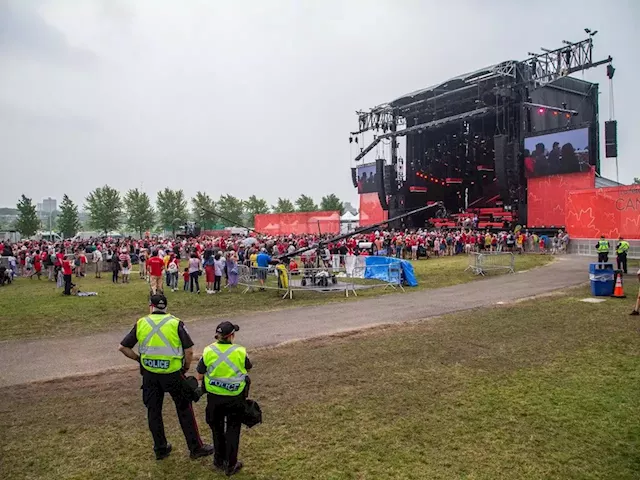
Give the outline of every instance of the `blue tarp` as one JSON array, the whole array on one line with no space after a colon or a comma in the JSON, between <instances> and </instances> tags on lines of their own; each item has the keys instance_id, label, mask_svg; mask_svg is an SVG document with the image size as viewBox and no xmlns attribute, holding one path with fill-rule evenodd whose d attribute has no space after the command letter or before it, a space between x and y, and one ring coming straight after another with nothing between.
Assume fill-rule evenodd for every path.
<instances>
[{"instance_id":1,"label":"blue tarp","mask_svg":"<svg viewBox=\"0 0 640 480\"><path fill-rule=\"evenodd\" d=\"M378 279L384 281L392 283L399 283L398 278L394 278L395 269L381 268L380 265L398 264L402 270L402 274L405 284L409 286L417 286L418 284L412 264L408 261L390 257L374 256L368 256L366 258L364 278Z\"/></svg>"}]
</instances>

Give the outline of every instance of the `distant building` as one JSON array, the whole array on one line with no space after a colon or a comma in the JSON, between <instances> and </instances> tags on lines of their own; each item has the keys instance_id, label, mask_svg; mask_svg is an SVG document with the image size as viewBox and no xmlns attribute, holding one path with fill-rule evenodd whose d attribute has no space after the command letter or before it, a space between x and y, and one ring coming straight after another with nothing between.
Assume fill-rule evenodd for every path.
<instances>
[{"instance_id":1,"label":"distant building","mask_svg":"<svg viewBox=\"0 0 640 480\"><path fill-rule=\"evenodd\" d=\"M358 210L352 206L353 205L349 202L343 202L343 209L345 213L348 212L352 214L352 215L356 215L358 214Z\"/></svg>"},{"instance_id":2,"label":"distant building","mask_svg":"<svg viewBox=\"0 0 640 480\"><path fill-rule=\"evenodd\" d=\"M43 202L38 204L36 208L39 213L44 213L48 214L56 211L58 207L58 203L55 198L48 197L41 201Z\"/></svg>"}]
</instances>

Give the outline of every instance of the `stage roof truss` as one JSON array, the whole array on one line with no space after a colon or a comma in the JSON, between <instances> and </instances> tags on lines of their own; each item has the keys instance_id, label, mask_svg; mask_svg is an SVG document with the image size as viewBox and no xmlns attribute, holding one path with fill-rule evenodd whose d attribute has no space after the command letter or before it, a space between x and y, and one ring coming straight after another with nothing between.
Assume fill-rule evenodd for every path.
<instances>
[{"instance_id":1,"label":"stage roof truss","mask_svg":"<svg viewBox=\"0 0 640 480\"><path fill-rule=\"evenodd\" d=\"M483 87L497 86L498 79L503 79L503 84L512 86L528 84L535 88L546 85L562 77L587 69L611 62L612 56L597 62L593 62L593 38L591 34L587 39L573 43L564 40L564 46L554 50L546 50L542 53L534 55L523 61L508 60L482 69L452 78L442 83L404 95L390 102L379 105L368 111L358 111L359 130L350 134L355 135L371 130L382 130L384 134L399 126L407 124L406 117L427 112L432 103L477 87L479 94Z\"/></svg>"}]
</instances>

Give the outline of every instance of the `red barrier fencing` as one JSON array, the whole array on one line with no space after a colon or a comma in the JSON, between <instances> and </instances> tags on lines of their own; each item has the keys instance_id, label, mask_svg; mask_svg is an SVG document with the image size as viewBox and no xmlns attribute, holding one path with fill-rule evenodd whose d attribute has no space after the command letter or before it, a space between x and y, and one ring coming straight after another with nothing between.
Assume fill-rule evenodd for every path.
<instances>
[{"instance_id":1,"label":"red barrier fencing","mask_svg":"<svg viewBox=\"0 0 640 480\"><path fill-rule=\"evenodd\" d=\"M528 179L527 226L534 227L564 226L566 221L565 203L568 192L580 189L593 189L595 185L595 173L593 169L586 172L540 177Z\"/></svg>"},{"instance_id":2,"label":"red barrier fencing","mask_svg":"<svg viewBox=\"0 0 640 480\"><path fill-rule=\"evenodd\" d=\"M601 234L610 239L617 239L620 235L627 239L640 239L640 186L628 186L612 187L572 191L567 193L566 202L566 228L571 237L578 238L599 238Z\"/></svg>"},{"instance_id":3,"label":"red barrier fencing","mask_svg":"<svg viewBox=\"0 0 640 480\"><path fill-rule=\"evenodd\" d=\"M310 234L327 233L336 234L340 232L340 211L322 211L320 212L305 212L274 214L259 214L254 216L254 226L255 230L261 233L272 235L305 234Z\"/></svg>"},{"instance_id":4,"label":"red barrier fencing","mask_svg":"<svg viewBox=\"0 0 640 480\"><path fill-rule=\"evenodd\" d=\"M360 194L359 221L359 226L366 226L382 222L388 219L388 212L382 209L377 193Z\"/></svg>"}]
</instances>

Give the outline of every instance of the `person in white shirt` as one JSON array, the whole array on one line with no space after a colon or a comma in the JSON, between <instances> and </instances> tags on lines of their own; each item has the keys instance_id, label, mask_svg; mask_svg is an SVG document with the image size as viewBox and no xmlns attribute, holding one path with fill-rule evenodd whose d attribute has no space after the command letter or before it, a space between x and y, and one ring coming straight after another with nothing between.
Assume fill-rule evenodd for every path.
<instances>
[{"instance_id":1,"label":"person in white shirt","mask_svg":"<svg viewBox=\"0 0 640 480\"><path fill-rule=\"evenodd\" d=\"M214 275L213 293L220 292L221 288L221 279L223 275L226 264L226 260L221 256L220 252L216 252L214 259Z\"/></svg>"},{"instance_id":2,"label":"person in white shirt","mask_svg":"<svg viewBox=\"0 0 640 480\"><path fill-rule=\"evenodd\" d=\"M101 278L101 274L103 262L103 256L101 251L97 249L92 252L93 258L93 262L95 266L95 278Z\"/></svg>"},{"instance_id":3,"label":"person in white shirt","mask_svg":"<svg viewBox=\"0 0 640 480\"><path fill-rule=\"evenodd\" d=\"M172 291L173 292L177 291L178 283L178 266L176 261L170 261L167 270L167 275L170 275L169 281L169 285Z\"/></svg>"}]
</instances>

